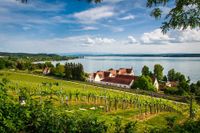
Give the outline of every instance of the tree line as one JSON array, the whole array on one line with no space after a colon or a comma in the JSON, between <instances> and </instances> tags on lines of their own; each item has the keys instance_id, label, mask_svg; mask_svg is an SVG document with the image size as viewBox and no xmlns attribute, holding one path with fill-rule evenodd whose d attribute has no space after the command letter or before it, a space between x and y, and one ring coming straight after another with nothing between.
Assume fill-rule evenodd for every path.
<instances>
[{"instance_id":1,"label":"tree line","mask_svg":"<svg viewBox=\"0 0 200 133\"><path fill-rule=\"evenodd\" d=\"M0 53L0 70L3 69L12 69L23 70L27 70L32 71L36 69L40 69L44 67L45 66L41 66L44 64L45 65L49 65L47 64L41 63L35 64L32 62L43 61L50 61L54 60L55 61L62 60L66 60L78 58L80 57L67 56L63 56L52 54L31 54L13 53Z\"/></svg>"},{"instance_id":2,"label":"tree line","mask_svg":"<svg viewBox=\"0 0 200 133\"><path fill-rule=\"evenodd\" d=\"M132 86L132 89L141 89L151 91L156 91L152 81L154 76L158 81L159 82L160 90L164 91L165 94L174 95L185 96L189 97L189 96L193 95L198 102L200 102L200 80L195 83L190 83L190 79L188 76L186 79L186 76L180 72L176 72L175 69L170 69L166 75L163 74L164 67L163 66L159 64L155 64L154 67L153 72L151 71L150 70L148 66L143 66L141 73L142 73L134 83ZM167 86L166 83L169 83L173 85L171 86Z\"/></svg>"},{"instance_id":3,"label":"tree line","mask_svg":"<svg viewBox=\"0 0 200 133\"><path fill-rule=\"evenodd\" d=\"M44 63L49 65L45 65L50 68L51 72L50 71L50 75L56 76L62 78L64 78L68 80L75 80L84 81L86 77L86 75L83 68L83 65L79 63L67 63L64 65L59 64L61 63L57 63L55 67L49 62L48 63Z\"/></svg>"},{"instance_id":4,"label":"tree line","mask_svg":"<svg viewBox=\"0 0 200 133\"><path fill-rule=\"evenodd\" d=\"M162 66L159 64L155 64L154 67L153 73L152 71L150 71L149 67L145 65L144 67L143 65L142 72L141 70L142 75L138 77L138 78L135 82L134 80L134 84L132 86L133 89L138 89L136 88L150 91L157 91L153 83L156 78L158 81L158 82L162 81L163 77L163 70L164 70L163 66Z\"/></svg>"}]
</instances>

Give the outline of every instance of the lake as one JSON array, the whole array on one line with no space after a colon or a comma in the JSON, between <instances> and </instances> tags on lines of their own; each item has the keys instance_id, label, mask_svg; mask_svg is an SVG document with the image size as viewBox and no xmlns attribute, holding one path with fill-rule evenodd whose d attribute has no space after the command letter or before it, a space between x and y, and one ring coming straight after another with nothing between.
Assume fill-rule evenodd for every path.
<instances>
[{"instance_id":1,"label":"lake","mask_svg":"<svg viewBox=\"0 0 200 133\"><path fill-rule=\"evenodd\" d=\"M128 68L133 67L133 69L136 75L140 75L142 67L145 65L149 66L149 67L153 72L153 66L156 64L161 64L164 68L164 74L167 74L168 70L172 69L173 68L177 71L182 73L191 78L191 81L195 82L200 79L200 71L199 73L200 67L200 57L134 57L114 56L86 56L83 58L81 58L67 61L67 62L80 63L84 66L84 70L87 72L94 72L98 70L106 70L110 68L118 69L123 67ZM64 65L66 61L54 61L51 63L55 64L59 62Z\"/></svg>"}]
</instances>

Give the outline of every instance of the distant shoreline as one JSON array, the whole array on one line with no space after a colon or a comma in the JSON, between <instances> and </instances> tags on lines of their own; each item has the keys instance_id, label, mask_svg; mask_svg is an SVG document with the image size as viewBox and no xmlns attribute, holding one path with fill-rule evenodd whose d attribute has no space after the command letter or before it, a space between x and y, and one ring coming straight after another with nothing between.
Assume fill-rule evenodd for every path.
<instances>
[{"instance_id":1,"label":"distant shoreline","mask_svg":"<svg viewBox=\"0 0 200 133\"><path fill-rule=\"evenodd\" d=\"M84 54L86 55L82 54L81 56L112 56L127 57L200 57L200 54L95 54L97 55L93 54Z\"/></svg>"},{"instance_id":2,"label":"distant shoreline","mask_svg":"<svg viewBox=\"0 0 200 133\"><path fill-rule=\"evenodd\" d=\"M98 54L92 53L14 53L4 52L0 52L0 56L29 56L34 56L38 55L45 56L76 56L80 58L86 56L84 57L89 56L111 56L128 57L200 57L200 53L169 53L155 54L151 53L153 54L116 54L100 53L96 53Z\"/></svg>"}]
</instances>

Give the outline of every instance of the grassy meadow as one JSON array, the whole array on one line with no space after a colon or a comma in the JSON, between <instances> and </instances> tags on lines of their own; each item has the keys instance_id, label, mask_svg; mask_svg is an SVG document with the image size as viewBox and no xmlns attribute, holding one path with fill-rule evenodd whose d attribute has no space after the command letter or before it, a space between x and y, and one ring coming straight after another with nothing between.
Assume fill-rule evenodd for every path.
<instances>
[{"instance_id":1,"label":"grassy meadow","mask_svg":"<svg viewBox=\"0 0 200 133\"><path fill-rule=\"evenodd\" d=\"M188 118L188 112L189 107L187 104L158 98L125 92L106 88L98 87L82 83L56 79L50 77L34 75L20 72L0 71L0 80L7 78L8 82L5 87L8 89L9 95L13 96L14 101L18 102L20 94L25 90L28 92L32 99L42 102L46 100L50 100L54 104L55 108L65 108L66 113L79 113L87 115L93 115L97 116L99 120L106 121L106 124L111 125L110 127L112 127L113 121L116 117L120 117L122 119L122 123L126 123L132 121L137 121L138 132L142 132L146 131L150 128L157 127L166 127L167 125L165 118L167 116L176 116L177 118L176 122L178 123L182 122ZM112 132L112 128L110 128L108 132ZM66 103L66 97L68 98Z\"/></svg>"}]
</instances>

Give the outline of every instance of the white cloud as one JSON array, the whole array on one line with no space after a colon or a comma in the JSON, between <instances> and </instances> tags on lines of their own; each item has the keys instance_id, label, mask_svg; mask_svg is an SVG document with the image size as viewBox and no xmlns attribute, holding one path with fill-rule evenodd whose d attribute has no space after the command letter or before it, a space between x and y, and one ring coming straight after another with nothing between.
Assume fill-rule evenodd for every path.
<instances>
[{"instance_id":1,"label":"white cloud","mask_svg":"<svg viewBox=\"0 0 200 133\"><path fill-rule=\"evenodd\" d=\"M116 41L115 40L111 38L107 38L95 37L89 37L82 39L84 40L82 44L82 45L87 46L101 45L105 45L112 44Z\"/></svg>"},{"instance_id":2,"label":"white cloud","mask_svg":"<svg viewBox=\"0 0 200 133\"><path fill-rule=\"evenodd\" d=\"M173 36L177 39L174 41L179 42L200 42L200 29L193 29L187 28L189 29L183 30L185 31L177 30L176 31L171 33L171 36Z\"/></svg>"},{"instance_id":3,"label":"white cloud","mask_svg":"<svg viewBox=\"0 0 200 133\"><path fill-rule=\"evenodd\" d=\"M141 41L141 43L148 44L164 44L168 43L173 40L175 39L173 38L172 38L167 34L163 34L161 31L161 29L157 29L151 32L147 32L142 35L140 39Z\"/></svg>"},{"instance_id":4,"label":"white cloud","mask_svg":"<svg viewBox=\"0 0 200 133\"><path fill-rule=\"evenodd\" d=\"M82 30L97 30L98 28L97 27L87 26L85 27L83 27Z\"/></svg>"},{"instance_id":5,"label":"white cloud","mask_svg":"<svg viewBox=\"0 0 200 133\"><path fill-rule=\"evenodd\" d=\"M0 35L0 42L1 42L0 46L0 51L9 52L19 52L50 53L76 53L80 52L97 53L173 53L190 52L199 53L200 51L200 47L199 43L189 43L191 44L185 43L179 43L163 45L139 45L139 42L137 43L138 45L123 45L128 42L127 38L125 41L120 40L116 40L112 38L102 37L93 36L87 35L79 36L75 36L59 38L38 39L34 38L30 38L23 36L12 36L1 34ZM133 40L133 39L134 38L130 37L129 38Z\"/></svg>"},{"instance_id":6,"label":"white cloud","mask_svg":"<svg viewBox=\"0 0 200 133\"><path fill-rule=\"evenodd\" d=\"M135 37L131 36L128 36L128 40L127 43L124 44L137 44L138 42Z\"/></svg>"},{"instance_id":7,"label":"white cloud","mask_svg":"<svg viewBox=\"0 0 200 133\"><path fill-rule=\"evenodd\" d=\"M118 19L121 20L131 20L135 19L135 16L133 15L130 15L126 16Z\"/></svg>"},{"instance_id":8,"label":"white cloud","mask_svg":"<svg viewBox=\"0 0 200 133\"><path fill-rule=\"evenodd\" d=\"M45 52L49 53L54 52L58 53L63 52L82 52L86 50L90 50L88 51L95 49L95 51L98 51L98 48L103 48L108 47L116 42L113 38L99 37L92 36L88 35L77 36L65 37L61 38L41 39L37 39L27 38L23 36L14 36L4 35L0 34L0 40L1 44L0 51L15 52Z\"/></svg>"},{"instance_id":9,"label":"white cloud","mask_svg":"<svg viewBox=\"0 0 200 133\"><path fill-rule=\"evenodd\" d=\"M174 30L169 32L165 34L162 33L160 29L155 29L155 30L151 32L147 32L142 35L140 39L141 43L144 44L161 44L178 43L185 43L189 42L191 43L200 42L200 29L191 29L189 28L185 30Z\"/></svg>"},{"instance_id":10,"label":"white cloud","mask_svg":"<svg viewBox=\"0 0 200 133\"><path fill-rule=\"evenodd\" d=\"M84 11L77 13L76 12L73 16L77 19L78 19L80 23L85 23L87 24L92 23L96 23L96 21L107 18L111 17L115 15L113 7L109 6L100 6L102 7L98 7L94 8Z\"/></svg>"}]
</instances>

